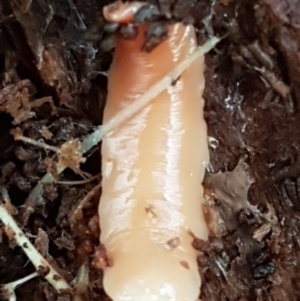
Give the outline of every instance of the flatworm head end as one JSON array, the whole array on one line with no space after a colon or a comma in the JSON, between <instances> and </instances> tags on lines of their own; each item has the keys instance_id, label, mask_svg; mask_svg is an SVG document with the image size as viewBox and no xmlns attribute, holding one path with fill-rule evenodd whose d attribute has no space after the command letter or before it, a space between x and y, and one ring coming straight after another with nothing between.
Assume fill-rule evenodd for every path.
<instances>
[{"instance_id":1,"label":"flatworm head end","mask_svg":"<svg viewBox=\"0 0 300 301\"><path fill-rule=\"evenodd\" d=\"M103 13L104 17L107 22L112 22L120 24L126 24L130 23L134 21L135 14L137 13L139 9L148 4L145 2L137 2L139 1L129 2L117 1L112 4L108 5L103 8Z\"/></svg>"}]
</instances>

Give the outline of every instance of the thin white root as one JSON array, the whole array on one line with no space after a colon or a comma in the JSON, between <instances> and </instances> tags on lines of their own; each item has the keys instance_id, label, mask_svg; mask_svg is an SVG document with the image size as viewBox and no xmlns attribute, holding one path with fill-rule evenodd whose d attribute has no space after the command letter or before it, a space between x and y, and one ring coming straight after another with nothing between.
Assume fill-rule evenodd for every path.
<instances>
[{"instance_id":1,"label":"thin white root","mask_svg":"<svg viewBox=\"0 0 300 301\"><path fill-rule=\"evenodd\" d=\"M23 250L36 269L41 272L45 272L45 279L59 292L72 292L72 288L69 285L57 271L50 265L48 261L43 258L41 254L37 251L33 245L29 240L3 205L0 205L0 219L9 233L12 234L16 242Z\"/></svg>"},{"instance_id":2,"label":"thin white root","mask_svg":"<svg viewBox=\"0 0 300 301\"><path fill-rule=\"evenodd\" d=\"M81 154L84 154L99 143L105 135L115 129L124 122L142 109L148 104L157 96L171 85L173 81L177 79L193 62L203 55L207 53L215 47L221 39L214 37L198 48L196 51L184 61L178 65L162 79L159 81L143 95L138 99L126 107L124 110L117 114L105 124L96 128L95 131L85 138L81 143ZM39 182L31 192L28 198L34 201L42 202L42 192L43 190L42 183L50 183L55 180L49 171ZM61 166L57 171L58 174L62 173L66 167Z\"/></svg>"},{"instance_id":3,"label":"thin white root","mask_svg":"<svg viewBox=\"0 0 300 301\"><path fill-rule=\"evenodd\" d=\"M15 290L16 289L21 285L34 278L38 276L39 276L37 272L35 272L31 274L15 281L8 283L9 284L0 285L0 299L6 299L10 301L16 301L16 297Z\"/></svg>"},{"instance_id":4,"label":"thin white root","mask_svg":"<svg viewBox=\"0 0 300 301\"><path fill-rule=\"evenodd\" d=\"M171 85L173 81L177 79L193 62L203 55L207 53L211 50L219 43L221 39L216 37L213 37L202 46L198 47L198 49L190 56L185 60L179 64L170 72L163 78L159 81L143 95L125 108L124 110L117 114L113 117L105 124L99 127L82 142L81 147L81 152L84 153L100 142L104 136L110 132L115 129L124 122L142 109L148 104L156 97Z\"/></svg>"},{"instance_id":5,"label":"thin white root","mask_svg":"<svg viewBox=\"0 0 300 301\"><path fill-rule=\"evenodd\" d=\"M22 135L15 135L15 140L17 140L25 142L25 143L33 145L43 149L52 151L56 153L59 151L59 148L52 146L40 141L37 141L28 137L26 137Z\"/></svg>"}]
</instances>

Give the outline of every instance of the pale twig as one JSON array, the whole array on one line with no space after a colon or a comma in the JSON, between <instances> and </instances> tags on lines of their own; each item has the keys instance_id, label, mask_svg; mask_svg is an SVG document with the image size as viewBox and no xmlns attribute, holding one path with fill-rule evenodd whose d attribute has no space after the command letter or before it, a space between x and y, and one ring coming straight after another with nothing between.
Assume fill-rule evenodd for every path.
<instances>
[{"instance_id":1,"label":"pale twig","mask_svg":"<svg viewBox=\"0 0 300 301\"><path fill-rule=\"evenodd\" d=\"M38 276L39 276L37 272L35 272L15 281L11 282L6 284L0 285L0 299L6 299L10 301L16 301L16 297L15 290L16 289L21 285Z\"/></svg>"},{"instance_id":2,"label":"pale twig","mask_svg":"<svg viewBox=\"0 0 300 301\"><path fill-rule=\"evenodd\" d=\"M131 104L127 106L124 110L114 116L105 124L96 128L95 131L85 138L81 143L81 153L83 154L99 143L105 135L116 128L121 124L145 107L148 104L158 95L170 86L174 80L176 80L192 63L215 47L216 45L221 39L214 37L198 48L196 51L185 60L179 64L169 73L153 86L143 95ZM41 201L43 188L41 183L49 183L53 182L54 178L51 173L48 172L39 182L31 192L29 198L34 201ZM62 167L57 170L58 175L59 174L64 171L65 167Z\"/></svg>"},{"instance_id":3,"label":"pale twig","mask_svg":"<svg viewBox=\"0 0 300 301\"><path fill-rule=\"evenodd\" d=\"M33 145L38 147L41 148L52 151L56 153L59 151L59 148L52 146L40 141L37 141L28 137L26 137L22 135L16 135L15 138L15 140L17 140L25 142L25 143Z\"/></svg>"},{"instance_id":4,"label":"pale twig","mask_svg":"<svg viewBox=\"0 0 300 301\"><path fill-rule=\"evenodd\" d=\"M7 210L4 205L0 204L0 219L4 225L6 230L10 233L15 240L17 244L21 247L29 259L38 271L45 271L45 279L59 292L67 291L71 292L72 288L69 285L64 279L50 264L47 260L43 258L41 254L38 252L34 246L19 227L13 218Z\"/></svg>"}]
</instances>

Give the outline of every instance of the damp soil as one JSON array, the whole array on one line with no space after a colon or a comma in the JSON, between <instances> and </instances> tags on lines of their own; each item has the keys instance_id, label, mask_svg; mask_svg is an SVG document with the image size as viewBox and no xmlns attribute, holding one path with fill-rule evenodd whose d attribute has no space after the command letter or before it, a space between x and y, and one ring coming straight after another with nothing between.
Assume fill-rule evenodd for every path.
<instances>
[{"instance_id":1,"label":"damp soil","mask_svg":"<svg viewBox=\"0 0 300 301\"><path fill-rule=\"evenodd\" d=\"M150 51L166 34L166 24L175 21L192 22L197 29L199 45L214 36L222 37L222 41L206 57L205 117L208 125L211 161L205 182L206 194L205 210L211 227L211 238L206 242L195 240L194 245L202 254L198 260L203 282L200 296L203 301L300 300L299 272L300 232L300 123L300 2L289 0L148 0L158 7L142 11L137 18L141 22L149 20L153 23L145 50ZM98 175L101 167L99 146L92 148L86 155L87 161L80 166L81 175L69 169L55 176L56 183L44 184L41 197L34 200L28 196L45 172L55 170L53 152L16 140L16 131L27 137L58 147L67 141L77 138L82 139L101 124L107 89L106 73L112 60L113 48L111 33L117 30L126 37L134 36L134 27L119 28L106 25L101 14L102 7L112 1L86 0L32 0L18 1L0 0L0 184L7 189L12 203L18 210L15 218L36 247L59 271L71 283L82 265L89 266L88 300L107 300L102 287L102 274L98 267L105 263L105 251L99 247L97 205L101 191L94 188L99 180L94 178L81 185L72 185L71 182ZM35 270L22 251L0 227L0 284L11 282L31 273ZM30 281L16 290L17 301L40 300L71 300L69 295L58 295L41 276ZM73 212L89 193L90 198L74 220ZM93 261L95 251L102 259L100 263Z\"/></svg>"}]
</instances>

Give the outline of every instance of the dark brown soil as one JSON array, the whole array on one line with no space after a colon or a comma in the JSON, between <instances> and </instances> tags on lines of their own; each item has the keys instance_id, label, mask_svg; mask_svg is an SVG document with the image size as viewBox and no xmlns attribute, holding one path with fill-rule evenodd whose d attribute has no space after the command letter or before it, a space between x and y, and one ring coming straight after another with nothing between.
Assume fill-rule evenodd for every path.
<instances>
[{"instance_id":1,"label":"dark brown soil","mask_svg":"<svg viewBox=\"0 0 300 301\"><path fill-rule=\"evenodd\" d=\"M195 23L200 45L214 35L225 38L206 57L206 116L211 144L211 163L206 181L208 204L207 211L223 221L208 242L195 241L195 247L204 253L199 259L199 266L203 279L201 298L203 301L282 300L300 300L299 264L300 240L300 109L300 2L292 0L158 0L148 1L159 5L160 10L146 11L139 15L140 20L153 19L152 33L149 31L149 41L154 44L165 35L165 23L172 19ZM110 33L117 29L105 27L100 8L113 1L83 0L0 0L0 150L1 184L7 188L13 203L20 211L16 217L23 230L36 242L37 247L59 270L68 281L72 281L81 265L87 261L90 266L89 289L91 300L101 300L106 298L101 285L101 274L92 263L94 251L101 252L98 245L97 208L99 193L94 196L76 223L70 218L77 205L97 183L97 179L84 185L45 184L41 199L33 201L27 197L47 170L53 170L53 153L15 140L10 131L18 126L25 136L57 146L73 138L83 138L101 124L102 112L105 102L107 80L105 74L111 63L113 44ZM18 279L34 271L23 252L0 229L0 285ZM51 286L41 278L36 278L17 289L17 300L70 300L68 295L57 296ZM87 155L87 162L81 165L81 170L92 175L100 174L100 152L95 147ZM68 168L56 179L60 181L72 181L83 179ZM133 28L122 28L122 34L129 36L135 33ZM149 51L153 45L146 46Z\"/></svg>"}]
</instances>

